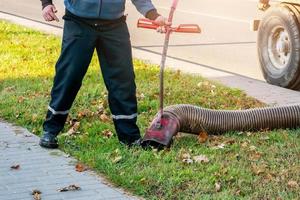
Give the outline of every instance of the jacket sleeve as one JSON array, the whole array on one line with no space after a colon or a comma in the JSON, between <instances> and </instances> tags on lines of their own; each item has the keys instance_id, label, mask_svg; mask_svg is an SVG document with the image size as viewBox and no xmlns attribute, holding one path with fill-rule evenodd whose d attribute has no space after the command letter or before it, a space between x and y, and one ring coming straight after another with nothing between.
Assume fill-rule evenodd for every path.
<instances>
[{"instance_id":1,"label":"jacket sleeve","mask_svg":"<svg viewBox=\"0 0 300 200\"><path fill-rule=\"evenodd\" d=\"M52 2L52 0L41 0L42 6L42 8L43 10L46 6L54 4Z\"/></svg>"},{"instance_id":2,"label":"jacket sleeve","mask_svg":"<svg viewBox=\"0 0 300 200\"><path fill-rule=\"evenodd\" d=\"M159 15L156 10L154 6L151 1L152 0L131 0L132 2L140 13L144 16L148 18L153 20L156 19L157 15L158 17Z\"/></svg>"}]
</instances>

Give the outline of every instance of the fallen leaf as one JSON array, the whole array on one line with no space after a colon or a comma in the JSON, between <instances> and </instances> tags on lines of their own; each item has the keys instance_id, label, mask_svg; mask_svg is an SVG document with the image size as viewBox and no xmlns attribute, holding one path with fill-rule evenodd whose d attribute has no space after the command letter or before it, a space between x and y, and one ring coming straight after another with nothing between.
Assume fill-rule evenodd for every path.
<instances>
[{"instance_id":1,"label":"fallen leaf","mask_svg":"<svg viewBox=\"0 0 300 200\"><path fill-rule=\"evenodd\" d=\"M35 122L37 121L38 117L38 115L37 114L33 114L32 117L32 121Z\"/></svg>"},{"instance_id":2,"label":"fallen leaf","mask_svg":"<svg viewBox=\"0 0 300 200\"><path fill-rule=\"evenodd\" d=\"M204 82L199 82L197 85L197 87L202 87L203 83Z\"/></svg>"},{"instance_id":3,"label":"fallen leaf","mask_svg":"<svg viewBox=\"0 0 300 200\"><path fill-rule=\"evenodd\" d=\"M250 155L250 160L254 161L258 161L261 157L261 153L257 152L254 152L254 153Z\"/></svg>"},{"instance_id":4,"label":"fallen leaf","mask_svg":"<svg viewBox=\"0 0 300 200\"><path fill-rule=\"evenodd\" d=\"M20 165L18 164L16 165L14 165L10 167L12 170L19 170L20 169Z\"/></svg>"},{"instance_id":5,"label":"fallen leaf","mask_svg":"<svg viewBox=\"0 0 300 200\"><path fill-rule=\"evenodd\" d=\"M203 85L208 86L211 84L207 81L205 81L204 80Z\"/></svg>"},{"instance_id":6,"label":"fallen leaf","mask_svg":"<svg viewBox=\"0 0 300 200\"><path fill-rule=\"evenodd\" d=\"M291 188L298 188L299 186L299 184L295 181L292 180L288 182L288 186Z\"/></svg>"},{"instance_id":7,"label":"fallen leaf","mask_svg":"<svg viewBox=\"0 0 300 200\"><path fill-rule=\"evenodd\" d=\"M247 132L246 134L249 138L253 133L252 132Z\"/></svg>"},{"instance_id":8,"label":"fallen leaf","mask_svg":"<svg viewBox=\"0 0 300 200\"><path fill-rule=\"evenodd\" d=\"M215 183L215 188L216 192L220 192L221 190L221 184L219 183Z\"/></svg>"},{"instance_id":9,"label":"fallen leaf","mask_svg":"<svg viewBox=\"0 0 300 200\"><path fill-rule=\"evenodd\" d=\"M182 162L186 164L192 164L194 161L192 159L188 158L187 159L183 159Z\"/></svg>"},{"instance_id":10,"label":"fallen leaf","mask_svg":"<svg viewBox=\"0 0 300 200\"><path fill-rule=\"evenodd\" d=\"M264 181L268 183L269 182L273 180L274 179L274 175L273 175L269 173L264 176Z\"/></svg>"},{"instance_id":11,"label":"fallen leaf","mask_svg":"<svg viewBox=\"0 0 300 200\"><path fill-rule=\"evenodd\" d=\"M74 185L69 185L69 186L58 189L57 191L60 192L75 191L81 190L81 188L80 187L73 184Z\"/></svg>"},{"instance_id":12,"label":"fallen leaf","mask_svg":"<svg viewBox=\"0 0 300 200\"><path fill-rule=\"evenodd\" d=\"M78 131L78 130L80 126L80 122L76 121L73 125L68 131L66 134L70 136L74 135L79 132Z\"/></svg>"},{"instance_id":13,"label":"fallen leaf","mask_svg":"<svg viewBox=\"0 0 300 200\"><path fill-rule=\"evenodd\" d=\"M147 183L146 182L146 178L142 178L141 180L140 178L140 182L143 184Z\"/></svg>"},{"instance_id":14,"label":"fallen leaf","mask_svg":"<svg viewBox=\"0 0 300 200\"><path fill-rule=\"evenodd\" d=\"M41 195L42 193L40 191L35 189L36 190L33 190L31 194L33 195L33 199L36 200L41 200Z\"/></svg>"},{"instance_id":15,"label":"fallen leaf","mask_svg":"<svg viewBox=\"0 0 300 200\"><path fill-rule=\"evenodd\" d=\"M23 103L25 99L25 97L21 96L19 97L18 98L18 103Z\"/></svg>"},{"instance_id":16,"label":"fallen leaf","mask_svg":"<svg viewBox=\"0 0 300 200\"><path fill-rule=\"evenodd\" d=\"M204 155L200 155L198 156L194 156L193 159L196 163L208 163L209 161L209 159Z\"/></svg>"},{"instance_id":17,"label":"fallen leaf","mask_svg":"<svg viewBox=\"0 0 300 200\"><path fill-rule=\"evenodd\" d=\"M214 149L224 149L226 145L223 143L222 143L218 145L214 147L212 148Z\"/></svg>"},{"instance_id":18,"label":"fallen leaf","mask_svg":"<svg viewBox=\"0 0 300 200\"><path fill-rule=\"evenodd\" d=\"M181 155L181 159L190 159L191 157L192 156L188 153L184 153Z\"/></svg>"},{"instance_id":19,"label":"fallen leaf","mask_svg":"<svg viewBox=\"0 0 300 200\"><path fill-rule=\"evenodd\" d=\"M80 164L76 164L75 169L77 172L83 172L87 170L87 167L79 163Z\"/></svg>"},{"instance_id":20,"label":"fallen leaf","mask_svg":"<svg viewBox=\"0 0 300 200\"><path fill-rule=\"evenodd\" d=\"M241 194L241 190L239 189L235 192L236 193L234 194L239 196Z\"/></svg>"},{"instance_id":21,"label":"fallen leaf","mask_svg":"<svg viewBox=\"0 0 300 200\"><path fill-rule=\"evenodd\" d=\"M236 141L234 139L230 139L226 141L225 140L225 144L231 145L235 144Z\"/></svg>"},{"instance_id":22,"label":"fallen leaf","mask_svg":"<svg viewBox=\"0 0 300 200\"><path fill-rule=\"evenodd\" d=\"M108 129L103 131L102 130L102 134L104 138L111 138L113 135L113 133L109 130Z\"/></svg>"},{"instance_id":23,"label":"fallen leaf","mask_svg":"<svg viewBox=\"0 0 300 200\"><path fill-rule=\"evenodd\" d=\"M257 148L256 147L252 145L253 146L251 146L248 148L252 151L255 151Z\"/></svg>"},{"instance_id":24,"label":"fallen leaf","mask_svg":"<svg viewBox=\"0 0 300 200\"><path fill-rule=\"evenodd\" d=\"M244 148L248 147L249 143L247 142L242 142L241 145L242 148Z\"/></svg>"},{"instance_id":25,"label":"fallen leaf","mask_svg":"<svg viewBox=\"0 0 300 200\"><path fill-rule=\"evenodd\" d=\"M145 98L145 95L142 93L138 93L137 96L138 99L141 100Z\"/></svg>"},{"instance_id":26,"label":"fallen leaf","mask_svg":"<svg viewBox=\"0 0 300 200\"><path fill-rule=\"evenodd\" d=\"M207 132L202 131L202 132L199 133L198 138L199 143L204 143L208 140L208 136Z\"/></svg>"},{"instance_id":27,"label":"fallen leaf","mask_svg":"<svg viewBox=\"0 0 300 200\"><path fill-rule=\"evenodd\" d=\"M261 139L266 141L267 140L271 139L270 138L269 136L264 136L266 137L262 137Z\"/></svg>"},{"instance_id":28,"label":"fallen leaf","mask_svg":"<svg viewBox=\"0 0 300 200\"><path fill-rule=\"evenodd\" d=\"M121 161L122 160L122 156L119 156L115 157L112 161L113 163L117 163Z\"/></svg>"},{"instance_id":29,"label":"fallen leaf","mask_svg":"<svg viewBox=\"0 0 300 200\"><path fill-rule=\"evenodd\" d=\"M110 121L110 119L107 115L103 113L103 114L100 115L100 119L102 122L106 122Z\"/></svg>"},{"instance_id":30,"label":"fallen leaf","mask_svg":"<svg viewBox=\"0 0 300 200\"><path fill-rule=\"evenodd\" d=\"M99 105L97 110L97 114L100 115L104 113L105 109L102 104L100 105Z\"/></svg>"},{"instance_id":31,"label":"fallen leaf","mask_svg":"<svg viewBox=\"0 0 300 200\"><path fill-rule=\"evenodd\" d=\"M256 175L260 175L264 173L265 173L265 166L262 166L252 165L252 172Z\"/></svg>"},{"instance_id":32,"label":"fallen leaf","mask_svg":"<svg viewBox=\"0 0 300 200\"><path fill-rule=\"evenodd\" d=\"M3 89L3 91L8 92L16 91L15 90L15 86L10 86L12 87L7 87Z\"/></svg>"}]
</instances>

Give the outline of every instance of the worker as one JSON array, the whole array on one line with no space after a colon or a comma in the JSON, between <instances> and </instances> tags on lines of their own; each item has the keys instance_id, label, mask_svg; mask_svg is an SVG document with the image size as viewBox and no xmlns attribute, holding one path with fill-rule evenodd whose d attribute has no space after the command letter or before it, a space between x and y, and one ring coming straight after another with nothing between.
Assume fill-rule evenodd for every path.
<instances>
[{"instance_id":1,"label":"worker","mask_svg":"<svg viewBox=\"0 0 300 200\"><path fill-rule=\"evenodd\" d=\"M40 140L40 146L47 148L58 148L57 136L64 126L70 109L75 98L81 86L82 82L92 58L94 50L96 49L106 87L108 91L108 100L116 132L120 143L130 146L140 144L141 138L139 129L136 123L137 119L137 106L135 76L133 67L131 46L129 33L124 13L125 5L125 0L64 0L65 7L64 24L61 53L55 67L56 72L51 93L51 98L45 120L43 124L43 134ZM166 18L160 15L155 8L150 0L132 0L132 2L140 13L160 26L159 31L163 32L165 26L170 25ZM45 20L49 22L54 20L59 21L56 15L57 11L51 0L41 0L42 4L42 14Z\"/></svg>"}]
</instances>

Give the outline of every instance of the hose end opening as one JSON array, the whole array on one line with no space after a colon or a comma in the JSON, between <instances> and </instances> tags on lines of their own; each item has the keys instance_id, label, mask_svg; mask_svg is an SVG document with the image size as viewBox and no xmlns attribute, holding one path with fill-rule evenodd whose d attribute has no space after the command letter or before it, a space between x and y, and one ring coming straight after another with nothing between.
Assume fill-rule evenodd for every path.
<instances>
[{"instance_id":1,"label":"hose end opening","mask_svg":"<svg viewBox=\"0 0 300 200\"><path fill-rule=\"evenodd\" d=\"M165 147L170 147L172 143L172 139L177 133L179 129L179 124L178 120L173 117L169 115L164 114L162 118L158 116L153 120L150 126L147 130L143 139L142 144L144 146L150 146L154 148L161 149ZM160 127L156 125L160 123Z\"/></svg>"}]
</instances>

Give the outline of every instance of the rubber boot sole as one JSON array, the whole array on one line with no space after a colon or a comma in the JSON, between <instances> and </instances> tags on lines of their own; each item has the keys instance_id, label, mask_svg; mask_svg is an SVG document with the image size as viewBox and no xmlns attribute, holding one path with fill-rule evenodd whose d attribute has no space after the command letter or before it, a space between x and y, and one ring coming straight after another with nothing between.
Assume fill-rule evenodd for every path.
<instances>
[{"instance_id":1,"label":"rubber boot sole","mask_svg":"<svg viewBox=\"0 0 300 200\"><path fill-rule=\"evenodd\" d=\"M46 142L42 140L40 140L39 145L42 147L50 149L54 149L58 148L59 144L58 146L58 143L52 143Z\"/></svg>"}]
</instances>

